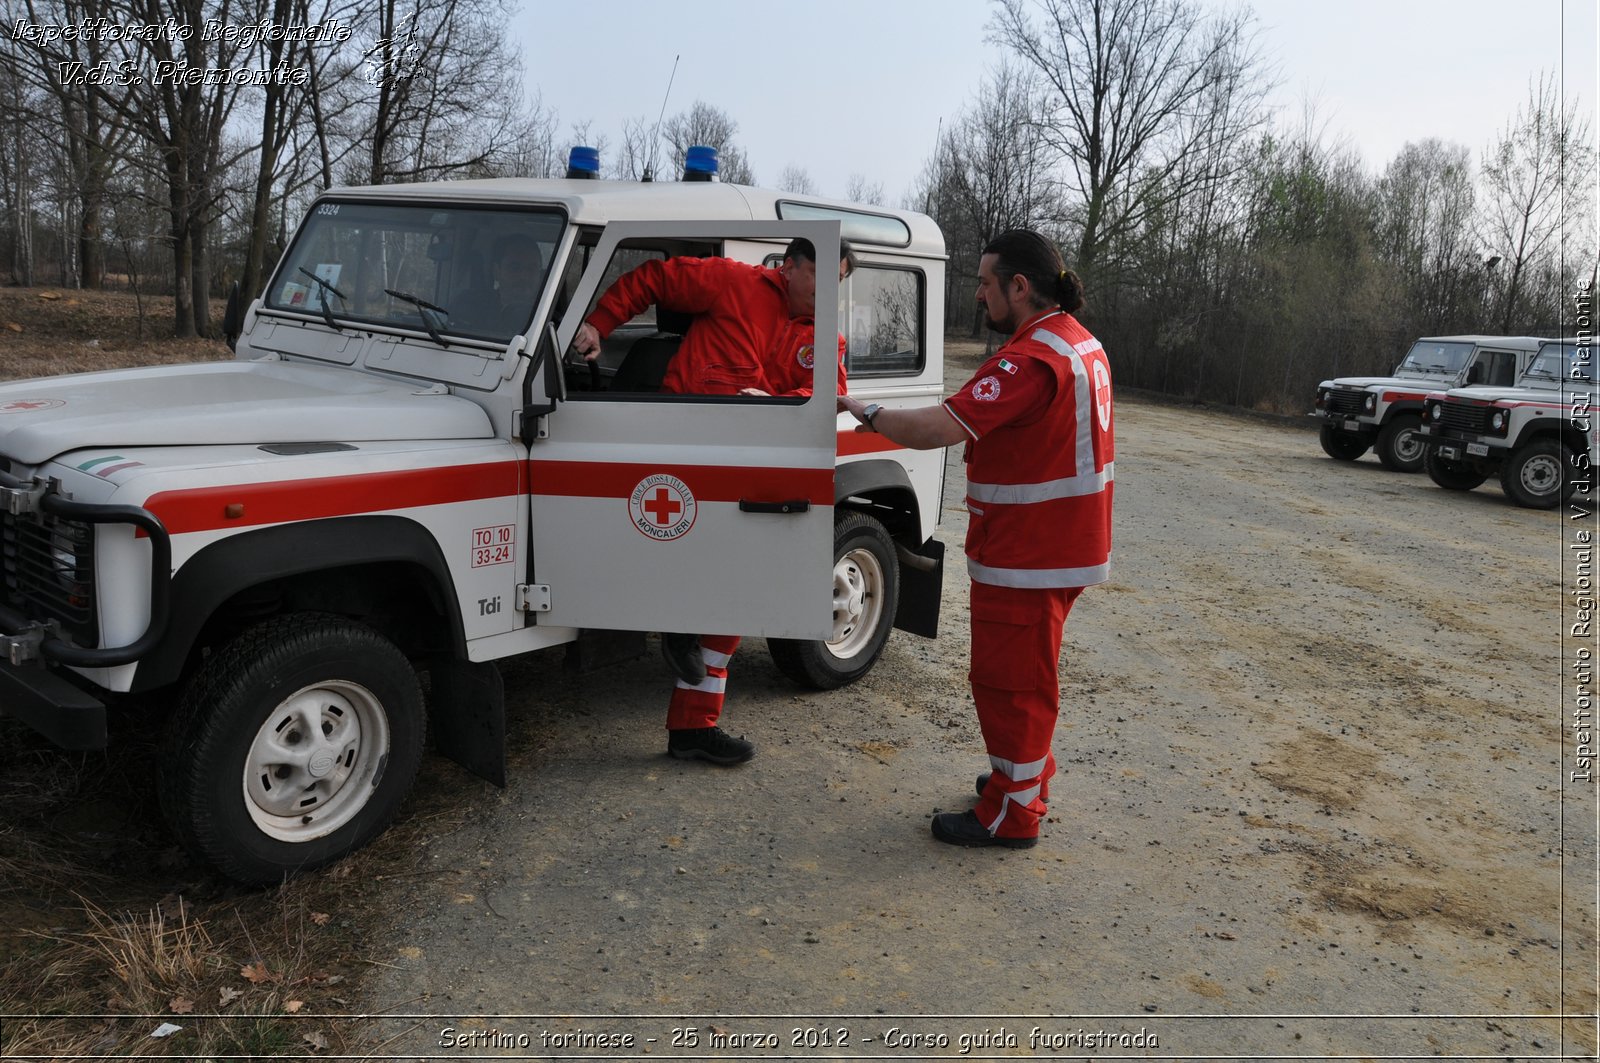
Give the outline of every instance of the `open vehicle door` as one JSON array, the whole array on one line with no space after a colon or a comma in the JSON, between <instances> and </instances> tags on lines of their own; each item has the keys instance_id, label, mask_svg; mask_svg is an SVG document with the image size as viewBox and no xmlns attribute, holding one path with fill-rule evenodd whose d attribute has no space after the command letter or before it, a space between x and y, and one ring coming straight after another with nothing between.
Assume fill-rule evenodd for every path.
<instances>
[{"instance_id":1,"label":"open vehicle door","mask_svg":"<svg viewBox=\"0 0 1600 1063\"><path fill-rule=\"evenodd\" d=\"M812 395L808 399L573 392L546 421L548 432L530 445L531 542L534 585L548 588L548 610L538 613L537 623L585 628L820 638L830 635L837 368L833 357L816 357ZM556 333L560 349L566 351L597 295L608 265L623 241L686 240L716 244L722 241L809 238L823 263L837 256L840 227L836 221L612 223L603 233ZM823 267L816 276L816 335L837 336L837 272ZM833 343L823 340L816 348L831 352ZM533 393L548 393L536 378ZM532 371L550 373L548 362Z\"/></svg>"}]
</instances>

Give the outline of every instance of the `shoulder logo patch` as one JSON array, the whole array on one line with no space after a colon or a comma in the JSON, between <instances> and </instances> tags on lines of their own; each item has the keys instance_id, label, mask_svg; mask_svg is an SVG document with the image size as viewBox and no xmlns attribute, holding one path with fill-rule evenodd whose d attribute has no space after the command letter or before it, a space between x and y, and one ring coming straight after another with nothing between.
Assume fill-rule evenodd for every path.
<instances>
[{"instance_id":1,"label":"shoulder logo patch","mask_svg":"<svg viewBox=\"0 0 1600 1063\"><path fill-rule=\"evenodd\" d=\"M799 365L803 368L809 370L814 367L815 353L813 345L805 345L800 348L797 353L797 360Z\"/></svg>"},{"instance_id":2,"label":"shoulder logo patch","mask_svg":"<svg viewBox=\"0 0 1600 1063\"><path fill-rule=\"evenodd\" d=\"M992 402L999 398L1001 391L1000 381L995 376L987 376L976 382L971 389L972 397L979 401Z\"/></svg>"}]
</instances>

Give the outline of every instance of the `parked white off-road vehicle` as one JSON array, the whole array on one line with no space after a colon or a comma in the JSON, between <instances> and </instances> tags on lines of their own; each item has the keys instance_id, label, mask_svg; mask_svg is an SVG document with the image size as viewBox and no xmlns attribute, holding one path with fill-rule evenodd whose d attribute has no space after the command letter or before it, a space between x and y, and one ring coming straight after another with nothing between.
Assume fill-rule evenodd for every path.
<instances>
[{"instance_id":1,"label":"parked white off-road vehicle","mask_svg":"<svg viewBox=\"0 0 1600 1063\"><path fill-rule=\"evenodd\" d=\"M599 295L620 272L650 257L720 255L755 263L778 261L790 238L809 237L823 261L848 237L861 263L845 283L818 270L816 332L848 337L850 391L893 408L940 400L945 247L929 218L708 181L661 183L504 179L332 190L317 199L261 297L230 318L235 360L30 380L0 386L1 708L68 749L100 748L121 695L155 692L175 704L160 757L162 807L184 845L238 881L264 884L341 857L382 831L411 786L429 727L441 752L503 786L504 697L495 659L563 644L583 664L644 651L645 631L764 635L781 669L814 688L851 682L872 667L893 627L934 635L944 548L933 536L940 509L942 453L905 451L835 415L836 360L813 358L813 398L666 396L655 390L682 323L645 315L610 336L602 369L564 352ZM511 325L467 308L492 305L491 258L506 240L537 260L538 285ZM430 677L426 708L417 673Z\"/></svg>"},{"instance_id":2,"label":"parked white off-road vehicle","mask_svg":"<svg viewBox=\"0 0 1600 1063\"><path fill-rule=\"evenodd\" d=\"M1437 485L1452 490L1469 490L1498 475L1505 494L1520 506L1550 509L1580 493L1592 493L1595 464L1600 458L1595 419L1597 395L1594 348L1587 340L1546 341L1513 389L1456 389L1427 396L1421 438L1426 449L1425 469Z\"/></svg>"},{"instance_id":3,"label":"parked white off-road vehicle","mask_svg":"<svg viewBox=\"0 0 1600 1063\"><path fill-rule=\"evenodd\" d=\"M1320 440L1325 453L1338 460L1355 461L1371 447L1385 468L1412 473L1423 468L1423 448L1416 435L1424 397L1430 392L1461 386L1511 386L1525 369L1542 340L1536 337L1463 335L1419 338L1389 377L1350 377L1325 380L1318 387L1313 415L1321 421Z\"/></svg>"}]
</instances>

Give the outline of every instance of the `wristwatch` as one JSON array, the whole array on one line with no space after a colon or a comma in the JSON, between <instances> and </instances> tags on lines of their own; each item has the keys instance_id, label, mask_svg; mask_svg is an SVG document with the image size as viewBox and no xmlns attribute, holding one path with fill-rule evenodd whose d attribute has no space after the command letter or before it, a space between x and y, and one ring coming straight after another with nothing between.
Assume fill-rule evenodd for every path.
<instances>
[{"instance_id":1,"label":"wristwatch","mask_svg":"<svg viewBox=\"0 0 1600 1063\"><path fill-rule=\"evenodd\" d=\"M861 421L874 431L877 431L873 423L875 418L881 411L883 407L879 404L873 403L864 408Z\"/></svg>"}]
</instances>

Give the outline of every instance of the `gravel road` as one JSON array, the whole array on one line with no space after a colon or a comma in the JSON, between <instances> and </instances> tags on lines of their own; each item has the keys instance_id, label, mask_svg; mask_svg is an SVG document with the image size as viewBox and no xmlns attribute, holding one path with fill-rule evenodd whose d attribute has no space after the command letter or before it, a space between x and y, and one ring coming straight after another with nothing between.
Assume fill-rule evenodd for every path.
<instances>
[{"instance_id":1,"label":"gravel road","mask_svg":"<svg viewBox=\"0 0 1600 1063\"><path fill-rule=\"evenodd\" d=\"M390 942L366 1009L406 1016L373 1025L382 1052L433 1059L499 1055L543 1059L941 1057L1032 1056L1548 1056L1594 1050L1595 1014L1595 786L1568 781L1567 718L1574 528L1595 520L1513 508L1493 485L1460 495L1378 466L1326 459L1308 427L1121 398L1119 408L1114 582L1085 593L1068 624L1052 810L1041 845L1027 852L954 850L930 839L929 814L968 806L984 754L965 686L967 643L960 462L952 461L941 536L952 549L939 640L898 635L865 682L824 695L795 690L751 641L735 661L724 724L758 743L757 760L734 771L666 759L662 725L669 678L656 655L578 679L551 653L507 665L507 689L520 723L508 789L461 788L469 807L420 850L416 875L392 882Z\"/></svg>"}]
</instances>

